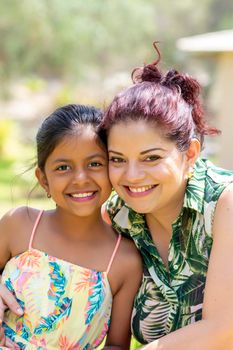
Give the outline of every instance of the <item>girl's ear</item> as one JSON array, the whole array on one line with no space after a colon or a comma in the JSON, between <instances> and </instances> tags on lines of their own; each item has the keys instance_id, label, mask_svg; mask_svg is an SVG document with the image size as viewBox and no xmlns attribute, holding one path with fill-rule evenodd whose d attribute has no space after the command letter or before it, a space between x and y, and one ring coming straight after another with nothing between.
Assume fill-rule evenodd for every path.
<instances>
[{"instance_id":1,"label":"girl's ear","mask_svg":"<svg viewBox=\"0 0 233 350\"><path fill-rule=\"evenodd\" d=\"M201 147L200 142L198 139L194 138L191 141L190 145L187 151L186 152L186 156L188 164L189 167L193 167L196 161L199 156L201 151Z\"/></svg>"},{"instance_id":2,"label":"girl's ear","mask_svg":"<svg viewBox=\"0 0 233 350\"><path fill-rule=\"evenodd\" d=\"M35 170L35 175L39 183L42 187L47 193L48 195L49 193L49 187L47 179L45 174L38 166Z\"/></svg>"}]
</instances>

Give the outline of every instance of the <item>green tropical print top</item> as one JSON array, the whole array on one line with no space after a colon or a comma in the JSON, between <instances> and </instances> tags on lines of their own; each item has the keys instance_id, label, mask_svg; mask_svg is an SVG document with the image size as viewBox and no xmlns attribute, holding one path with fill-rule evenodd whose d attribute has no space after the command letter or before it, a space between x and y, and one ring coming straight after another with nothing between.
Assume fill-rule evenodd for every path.
<instances>
[{"instance_id":1,"label":"green tropical print top","mask_svg":"<svg viewBox=\"0 0 233 350\"><path fill-rule=\"evenodd\" d=\"M136 339L143 344L148 343L171 332L201 319L203 298L209 259L212 245L212 225L215 208L219 197L227 185L233 182L233 172L215 167L209 160L199 159L195 165L194 174L187 185L182 211L176 221L172 226L173 232L169 247L168 269L164 264L153 242L145 220L145 215L136 213L114 193L107 204L107 210L112 221L113 227L118 231L131 237L140 251L144 262L144 270L142 284L135 299L132 317L132 331Z\"/></svg>"}]
</instances>

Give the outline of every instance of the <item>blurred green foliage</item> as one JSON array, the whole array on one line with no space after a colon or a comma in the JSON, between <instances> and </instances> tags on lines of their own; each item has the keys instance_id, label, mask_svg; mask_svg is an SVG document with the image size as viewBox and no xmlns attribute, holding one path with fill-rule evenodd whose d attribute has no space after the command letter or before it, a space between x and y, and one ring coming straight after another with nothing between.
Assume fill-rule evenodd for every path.
<instances>
[{"instance_id":1,"label":"blurred green foliage","mask_svg":"<svg viewBox=\"0 0 233 350\"><path fill-rule=\"evenodd\" d=\"M14 155L15 158L17 152L19 149L19 145L17 141L19 133L19 131L17 125L14 121L7 118L2 118L4 119L0 119L0 157L7 156L10 158Z\"/></svg>"},{"instance_id":2,"label":"blurred green foliage","mask_svg":"<svg viewBox=\"0 0 233 350\"><path fill-rule=\"evenodd\" d=\"M49 78L58 77L64 79L68 77L73 80L92 79L95 71L106 77L110 72L130 69L144 60L150 60L154 55L151 45L153 41L157 40L161 42L161 49L168 64L176 62L182 64L180 55L176 54L175 45L176 39L182 36L188 36L209 31L232 28L233 18L233 0L203 0L199 2L192 0L170 0L71 0L67 1L59 0L1 0L0 5L1 20L0 25L1 44L0 51L0 77L6 82L13 77L32 74Z\"/></svg>"},{"instance_id":3,"label":"blurred green foliage","mask_svg":"<svg viewBox=\"0 0 233 350\"><path fill-rule=\"evenodd\" d=\"M12 208L21 205L30 205L35 207L44 209L53 207L53 204L51 200L48 200L45 194L39 186L37 186L37 182L34 173L34 169L29 167L30 158L27 165L22 159L16 159L5 157L0 157L0 204L1 202L0 211L0 217L7 211Z\"/></svg>"}]
</instances>

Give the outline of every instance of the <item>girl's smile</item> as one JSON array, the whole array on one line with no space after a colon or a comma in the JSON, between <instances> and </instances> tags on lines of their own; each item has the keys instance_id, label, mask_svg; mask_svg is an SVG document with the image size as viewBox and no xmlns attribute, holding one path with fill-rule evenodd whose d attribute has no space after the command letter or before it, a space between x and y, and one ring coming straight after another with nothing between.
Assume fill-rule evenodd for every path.
<instances>
[{"instance_id":1,"label":"girl's smile","mask_svg":"<svg viewBox=\"0 0 233 350\"><path fill-rule=\"evenodd\" d=\"M107 199L111 191L111 187L108 176L107 155L105 151L96 140L96 134L90 125L89 127L80 127L80 132L65 136L60 143L58 143L47 159L44 173L37 169L37 175L42 184L51 195L57 206L78 216L86 216L95 213Z\"/></svg>"}]
</instances>

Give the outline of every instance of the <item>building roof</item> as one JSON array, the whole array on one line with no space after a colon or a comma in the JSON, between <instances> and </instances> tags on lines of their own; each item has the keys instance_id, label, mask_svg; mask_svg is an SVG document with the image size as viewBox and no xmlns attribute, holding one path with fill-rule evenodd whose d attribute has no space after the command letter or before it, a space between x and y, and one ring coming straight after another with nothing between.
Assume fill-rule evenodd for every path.
<instances>
[{"instance_id":1,"label":"building roof","mask_svg":"<svg viewBox=\"0 0 233 350\"><path fill-rule=\"evenodd\" d=\"M188 37L181 38L177 40L177 48L183 51L196 52L233 52L233 29L231 30L227 30L215 32L207 33L199 35Z\"/></svg>"}]
</instances>

